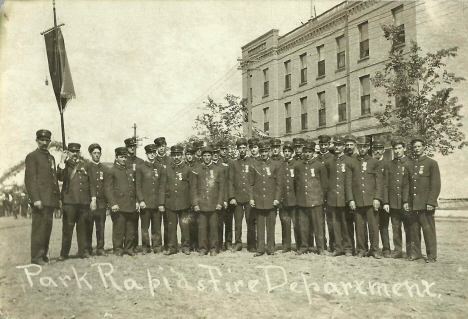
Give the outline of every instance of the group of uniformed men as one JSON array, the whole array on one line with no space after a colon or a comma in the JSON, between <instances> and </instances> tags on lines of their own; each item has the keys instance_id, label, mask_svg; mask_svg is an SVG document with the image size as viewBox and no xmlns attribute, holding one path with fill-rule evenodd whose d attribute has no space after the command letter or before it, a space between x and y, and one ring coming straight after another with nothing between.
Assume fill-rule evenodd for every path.
<instances>
[{"instance_id":1,"label":"group of uniformed men","mask_svg":"<svg viewBox=\"0 0 468 319\"><path fill-rule=\"evenodd\" d=\"M318 152L315 141L299 138L283 142L276 138L265 140L239 138L236 142L238 157L233 160L229 155L229 144L221 141L215 145L199 142L184 148L178 145L170 147L170 157L166 155L167 147L164 137L155 138L154 143L145 146L147 161L136 157L136 139L125 139L125 147L116 147L114 167L106 168L100 161L102 147L95 143L87 147L92 161L84 162L80 155L81 144L70 142L58 165L48 151L51 135L49 130L40 130L35 134L38 148L26 157L25 183L32 205L31 263L46 264L54 209L62 202L63 218L63 236L59 261L68 259L75 225L77 235L78 257L87 258L93 253L92 239L95 226L97 240L96 255L106 255L104 248L104 231L107 206L111 211L113 252L117 255L155 252L169 255L178 253L177 224L181 226L181 251L186 254L197 251L202 255L216 256L221 250L242 251L242 225L245 214L247 229L247 250L258 256L275 253L275 226L278 210L282 229L282 253L291 251L291 226L294 230L296 251L299 255L313 251L320 255L328 251L333 255L385 257L402 258L402 223L406 238L406 253L408 261L421 259L421 227L426 245L427 262L436 262L437 249L434 213L440 189L440 175L437 162L424 155L426 143L421 137L411 140L413 159L406 157L406 142L399 137L392 140L394 159L389 161L383 160L384 142L376 140L372 143L373 157L369 156L370 140L366 137L320 135ZM390 219L392 224L394 249L391 253L388 229ZM141 220L141 247L139 243L139 224ZM382 254L379 248L379 233L382 241ZM64 183L59 192L58 180ZM326 237L325 224L328 230L328 243Z\"/></svg>"}]
</instances>

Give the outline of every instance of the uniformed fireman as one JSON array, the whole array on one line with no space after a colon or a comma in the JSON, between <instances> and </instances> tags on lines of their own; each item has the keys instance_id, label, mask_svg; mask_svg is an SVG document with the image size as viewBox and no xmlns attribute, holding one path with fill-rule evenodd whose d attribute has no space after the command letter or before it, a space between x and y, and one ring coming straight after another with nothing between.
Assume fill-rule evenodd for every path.
<instances>
[{"instance_id":1,"label":"uniformed fireman","mask_svg":"<svg viewBox=\"0 0 468 319\"><path fill-rule=\"evenodd\" d=\"M274 161L282 161L281 150L281 144L282 144L281 140L277 138L272 138L274 139L270 139L271 149L271 154L270 158Z\"/></svg>"},{"instance_id":2,"label":"uniformed fireman","mask_svg":"<svg viewBox=\"0 0 468 319\"><path fill-rule=\"evenodd\" d=\"M324 249L327 250L327 239L325 233L325 223L327 226L329 239L328 244L328 248L329 246L331 252L334 252L334 248L335 238L333 226L333 215L327 211L327 195L325 192L324 197L325 202L322 206L323 212L323 219ZM321 135L317 138L319 139L319 144L320 152L317 157L321 163L325 164L333 158L333 156L329 151L331 138L329 135Z\"/></svg>"},{"instance_id":3,"label":"uniformed fireman","mask_svg":"<svg viewBox=\"0 0 468 319\"><path fill-rule=\"evenodd\" d=\"M219 150L219 167L221 167L224 173L225 179L225 192L223 204L223 208L219 214L219 227L218 231L219 245L218 247L222 250L232 250L233 215L235 209L235 205L229 205L229 190L227 186L231 183L233 178L232 173L231 163L232 161L229 156L229 145L227 141L221 141L216 144Z\"/></svg>"},{"instance_id":4,"label":"uniformed fireman","mask_svg":"<svg viewBox=\"0 0 468 319\"><path fill-rule=\"evenodd\" d=\"M259 160L261 157L259 153L259 142L260 142L258 138L252 138L248 140L248 143L251 156L250 154L250 156L252 159Z\"/></svg>"},{"instance_id":5,"label":"uniformed fireman","mask_svg":"<svg viewBox=\"0 0 468 319\"><path fill-rule=\"evenodd\" d=\"M198 227L197 216L191 207L189 229L190 236L189 240L191 247L191 251L199 251L198 244ZM184 155L186 164L193 170L197 167L201 165L201 162L197 159L195 155L198 149L194 146L188 145L185 149ZM192 144L196 145L196 142Z\"/></svg>"},{"instance_id":6,"label":"uniformed fireman","mask_svg":"<svg viewBox=\"0 0 468 319\"><path fill-rule=\"evenodd\" d=\"M303 156L303 147L305 142L304 138L293 138L294 149L294 153L295 153L293 158L297 161L302 161L304 157Z\"/></svg>"}]
</instances>

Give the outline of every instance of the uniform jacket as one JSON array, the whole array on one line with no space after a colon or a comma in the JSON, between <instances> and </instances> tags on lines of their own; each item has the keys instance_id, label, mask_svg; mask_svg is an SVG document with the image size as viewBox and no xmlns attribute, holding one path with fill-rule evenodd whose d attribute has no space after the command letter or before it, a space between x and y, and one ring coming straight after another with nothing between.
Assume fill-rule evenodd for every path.
<instances>
[{"instance_id":1,"label":"uniform jacket","mask_svg":"<svg viewBox=\"0 0 468 319\"><path fill-rule=\"evenodd\" d=\"M136 171L136 167L139 165L143 164L145 161L142 159L136 156L132 157L128 156L127 159L126 163L125 165L127 169L130 168L134 169L132 170L135 171Z\"/></svg>"},{"instance_id":2,"label":"uniform jacket","mask_svg":"<svg viewBox=\"0 0 468 319\"><path fill-rule=\"evenodd\" d=\"M350 163L351 159L347 155L343 154L339 157L335 155L330 160L325 163L327 170L329 178L329 185L327 195L327 205L334 207L345 207L347 203L346 200L346 173L349 168Z\"/></svg>"},{"instance_id":3,"label":"uniform jacket","mask_svg":"<svg viewBox=\"0 0 468 319\"><path fill-rule=\"evenodd\" d=\"M320 162L324 164L329 161L333 159L334 157L330 152L326 152L328 153L322 154L323 153L318 154L317 158Z\"/></svg>"},{"instance_id":4,"label":"uniform jacket","mask_svg":"<svg viewBox=\"0 0 468 319\"><path fill-rule=\"evenodd\" d=\"M249 201L249 178L250 166L254 161L250 156L245 156L243 159L239 158L235 160L231 161L230 166L231 164L232 179L228 184L228 196L230 199L233 198L239 203L245 203Z\"/></svg>"},{"instance_id":5,"label":"uniform jacket","mask_svg":"<svg viewBox=\"0 0 468 319\"><path fill-rule=\"evenodd\" d=\"M154 163L146 162L145 163L137 166L135 174L136 184L136 192L138 201L140 202L144 201L148 209L155 209L165 204L165 191L167 179L166 170L162 165Z\"/></svg>"},{"instance_id":6,"label":"uniform jacket","mask_svg":"<svg viewBox=\"0 0 468 319\"><path fill-rule=\"evenodd\" d=\"M305 155L303 154L297 155L299 154L296 154L293 156L294 160L295 160L299 162L303 161L305 159Z\"/></svg>"},{"instance_id":7,"label":"uniform jacket","mask_svg":"<svg viewBox=\"0 0 468 319\"><path fill-rule=\"evenodd\" d=\"M254 200L257 209L274 209L273 202L275 200L280 201L282 198L282 169L281 164L277 161L272 161L269 157L266 161L262 160L254 160L249 169L249 177L250 181L249 186L249 199Z\"/></svg>"},{"instance_id":8,"label":"uniform jacket","mask_svg":"<svg viewBox=\"0 0 468 319\"><path fill-rule=\"evenodd\" d=\"M110 207L117 205L119 206L121 212L134 212L136 209L136 194L134 172L131 165L129 169L116 163L114 163L113 167L109 169L105 173L104 182L105 196Z\"/></svg>"},{"instance_id":9,"label":"uniform jacket","mask_svg":"<svg viewBox=\"0 0 468 319\"><path fill-rule=\"evenodd\" d=\"M167 176L166 191L166 207L170 210L176 211L188 209L191 205L190 200L190 178L192 170L190 166L186 165L185 162L181 162L178 166L174 163L166 167Z\"/></svg>"},{"instance_id":10,"label":"uniform jacket","mask_svg":"<svg viewBox=\"0 0 468 319\"><path fill-rule=\"evenodd\" d=\"M350 161L349 169L346 173L346 196L348 202L354 200L357 207L373 206L373 200L376 199L382 202L383 198L383 177L382 170L380 167L380 162L366 154L364 157L358 157Z\"/></svg>"},{"instance_id":11,"label":"uniform jacket","mask_svg":"<svg viewBox=\"0 0 468 319\"><path fill-rule=\"evenodd\" d=\"M31 203L38 201L41 201L43 206L59 207L60 193L56 172L55 158L48 152L49 151L37 149L27 155L25 161L25 184Z\"/></svg>"},{"instance_id":12,"label":"uniform jacket","mask_svg":"<svg viewBox=\"0 0 468 319\"><path fill-rule=\"evenodd\" d=\"M185 161L186 165L190 167L191 167L192 170L201 165L201 164L198 160L194 158L195 159L191 162Z\"/></svg>"},{"instance_id":13,"label":"uniform jacket","mask_svg":"<svg viewBox=\"0 0 468 319\"><path fill-rule=\"evenodd\" d=\"M230 177L230 170L229 165L226 161L225 163L220 157L217 162L213 162L214 166L218 167L222 172L222 176L224 179L223 183L225 184L223 185L228 185ZM223 202L227 202L229 194L228 193L228 189L226 186L224 189L223 198Z\"/></svg>"},{"instance_id":14,"label":"uniform jacket","mask_svg":"<svg viewBox=\"0 0 468 319\"><path fill-rule=\"evenodd\" d=\"M271 160L276 161L280 161L280 163L283 159L283 156L279 155L273 155L269 158L271 158Z\"/></svg>"},{"instance_id":15,"label":"uniform jacket","mask_svg":"<svg viewBox=\"0 0 468 319\"><path fill-rule=\"evenodd\" d=\"M88 171L90 179L90 189L91 197L96 197L97 203L98 208L106 208L107 204L107 201L105 197L104 190L104 177L105 173L108 168L101 163L95 164L97 163L90 162L88 166Z\"/></svg>"},{"instance_id":16,"label":"uniform jacket","mask_svg":"<svg viewBox=\"0 0 468 319\"><path fill-rule=\"evenodd\" d=\"M424 155L417 159L413 160L409 166L410 182L410 198L409 203L413 210L426 210L428 204L437 208L437 200L440 193L441 187L440 171L439 170L438 164L435 160L431 159Z\"/></svg>"},{"instance_id":17,"label":"uniform jacket","mask_svg":"<svg viewBox=\"0 0 468 319\"><path fill-rule=\"evenodd\" d=\"M322 205L324 202L324 198L328 185L328 179L325 165L316 158L313 158L308 161L304 160L296 164L295 169L295 180L297 187L296 191L297 205L301 207L312 207Z\"/></svg>"},{"instance_id":18,"label":"uniform jacket","mask_svg":"<svg viewBox=\"0 0 468 319\"><path fill-rule=\"evenodd\" d=\"M64 170L58 166L57 173L58 180L64 182L62 189L62 198L63 204L76 204L89 205L91 201L90 182L88 163L81 161L76 162L72 161L66 161Z\"/></svg>"},{"instance_id":19,"label":"uniform jacket","mask_svg":"<svg viewBox=\"0 0 468 319\"><path fill-rule=\"evenodd\" d=\"M162 165L166 168L170 166L171 165L173 161L172 158L166 155L165 155L161 157L160 156L156 156L155 161Z\"/></svg>"},{"instance_id":20,"label":"uniform jacket","mask_svg":"<svg viewBox=\"0 0 468 319\"><path fill-rule=\"evenodd\" d=\"M408 203L409 197L409 166L411 164L407 157L404 157L400 159L395 158L391 161L386 162L386 166L384 170L384 180L383 199L383 203L389 205L391 209L402 209L404 203Z\"/></svg>"},{"instance_id":21,"label":"uniform jacket","mask_svg":"<svg viewBox=\"0 0 468 319\"><path fill-rule=\"evenodd\" d=\"M282 187L283 185L282 194L282 205L286 207L296 206L296 196L295 173L295 169L296 161L291 158L288 162L285 158L280 162L282 165L282 174L283 182Z\"/></svg>"},{"instance_id":22,"label":"uniform jacket","mask_svg":"<svg viewBox=\"0 0 468 319\"><path fill-rule=\"evenodd\" d=\"M208 212L215 211L217 205L223 205L225 195L226 181L224 174L224 168L221 166L215 166L212 162L208 165L203 163L192 171L190 189L192 206L199 206L200 211Z\"/></svg>"}]
</instances>

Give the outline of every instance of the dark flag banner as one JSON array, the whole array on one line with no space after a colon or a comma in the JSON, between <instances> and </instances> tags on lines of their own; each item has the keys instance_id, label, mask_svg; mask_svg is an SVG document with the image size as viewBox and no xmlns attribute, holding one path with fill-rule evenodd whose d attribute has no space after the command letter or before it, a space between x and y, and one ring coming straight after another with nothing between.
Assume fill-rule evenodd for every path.
<instances>
[{"instance_id":1,"label":"dark flag banner","mask_svg":"<svg viewBox=\"0 0 468 319\"><path fill-rule=\"evenodd\" d=\"M76 97L70 70L67 58L63 36L60 28L57 29L44 34L50 73L52 84L58 105L60 111L63 112L69 100Z\"/></svg>"}]
</instances>

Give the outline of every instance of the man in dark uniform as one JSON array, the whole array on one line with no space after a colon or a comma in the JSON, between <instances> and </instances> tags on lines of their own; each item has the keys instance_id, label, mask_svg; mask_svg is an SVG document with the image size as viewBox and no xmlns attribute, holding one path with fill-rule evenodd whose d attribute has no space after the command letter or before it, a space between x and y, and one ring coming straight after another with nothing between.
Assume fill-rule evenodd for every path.
<instances>
[{"instance_id":1,"label":"man in dark uniform","mask_svg":"<svg viewBox=\"0 0 468 319\"><path fill-rule=\"evenodd\" d=\"M126 162L128 154L127 148L123 147L119 147L115 149L115 161L113 167L109 169L105 172L104 182L105 196L108 203L111 209L111 216L113 224L113 230L112 235L114 255L121 256L127 254L131 256L135 256L134 237L135 224L138 220L138 213L136 210L138 204L136 201L136 193L134 172L132 167L126 168Z\"/></svg>"},{"instance_id":2,"label":"man in dark uniform","mask_svg":"<svg viewBox=\"0 0 468 319\"><path fill-rule=\"evenodd\" d=\"M324 194L324 199L325 203L322 205L323 215L323 223L324 245L324 249L327 250L327 240L325 234L325 221L327 226L329 239L328 246L330 248L330 252L334 252L335 236L333 226L333 214L327 211L327 194ZM331 137L328 135L319 135L319 144L320 152L317 157L322 164L326 165L327 162L333 159L333 155L329 152Z\"/></svg>"},{"instance_id":3,"label":"man in dark uniform","mask_svg":"<svg viewBox=\"0 0 468 319\"><path fill-rule=\"evenodd\" d=\"M281 205L279 213L282 229L282 238L283 252L285 253L291 251L291 221L293 221L294 232L297 251L301 248L298 245L299 224L296 220L296 207L295 176L294 174L296 161L292 158L294 146L291 141L284 141L283 150L284 159L279 162L282 164L282 176L283 180L282 189L283 187Z\"/></svg>"},{"instance_id":4,"label":"man in dark uniform","mask_svg":"<svg viewBox=\"0 0 468 319\"><path fill-rule=\"evenodd\" d=\"M413 162L410 166L410 206L416 216L416 221L411 224L411 241L414 246L414 254L408 259L413 260L419 259L422 255L421 250L421 227L423 232L427 256L426 262L431 263L437 261L437 245L434 213L435 215L435 209L438 205L437 200L440 193L441 185L440 173L437 161L429 158L424 154L426 143L425 139L421 137L416 137L411 140L413 155Z\"/></svg>"},{"instance_id":5,"label":"man in dark uniform","mask_svg":"<svg viewBox=\"0 0 468 319\"><path fill-rule=\"evenodd\" d=\"M210 146L212 150L212 164L223 172L223 178L225 179L224 183L227 184L227 173L228 175L227 167L223 165L223 163L220 159L220 147L218 143L215 144L209 143L205 146ZM223 243L223 237L224 221L223 219L225 210L227 206L227 191L225 188L225 194L223 202L223 207L218 214L218 223L219 221L218 230L218 243L217 247L219 251L227 251ZM203 155L202 158L203 161Z\"/></svg>"},{"instance_id":6,"label":"man in dark uniform","mask_svg":"<svg viewBox=\"0 0 468 319\"><path fill-rule=\"evenodd\" d=\"M98 256L105 255L104 248L105 229L106 215L107 201L104 194L104 177L107 167L100 163L100 160L102 148L99 144L93 143L88 148L91 158L91 160L88 166L89 171L91 199L91 211L87 220L87 249L89 254L92 255L92 239L94 224L96 225L96 236L97 242L96 253Z\"/></svg>"},{"instance_id":7,"label":"man in dark uniform","mask_svg":"<svg viewBox=\"0 0 468 319\"><path fill-rule=\"evenodd\" d=\"M248 141L244 138L239 138L236 142L237 149L239 154L239 158L231 162L232 181L228 181L229 195L228 194L230 204L235 206L234 218L235 222L235 247L233 247L233 251L242 251L242 223L245 212L245 216L247 227L247 250L251 252L256 252L255 216L249 203L249 195L248 191L249 187L249 178L250 166L254 160L247 155L247 151Z\"/></svg>"},{"instance_id":8,"label":"man in dark uniform","mask_svg":"<svg viewBox=\"0 0 468 319\"><path fill-rule=\"evenodd\" d=\"M384 183L383 208L385 212L390 214L393 231L393 241L394 247L393 258L403 258L402 247L402 221L404 227L406 238L406 248L407 256L411 258L411 237L410 233L411 219L413 214L409 212L409 197L410 193L409 184L409 171L411 163L405 155L406 149L406 144L404 140L400 138L396 138L391 141L394 155L394 160L386 162L386 167L384 171Z\"/></svg>"},{"instance_id":9,"label":"man in dark uniform","mask_svg":"<svg viewBox=\"0 0 468 319\"><path fill-rule=\"evenodd\" d=\"M391 254L389 234L389 225L390 217L388 211L384 210L382 204L379 210L379 219L378 221L380 236L382 244L382 254L384 258L391 258ZM387 163L383 155L385 151L385 141L377 139L372 142L372 154L374 158L378 160L380 164L379 168L381 169L383 178L386 175L385 170Z\"/></svg>"},{"instance_id":10,"label":"man in dark uniform","mask_svg":"<svg viewBox=\"0 0 468 319\"><path fill-rule=\"evenodd\" d=\"M201 154L201 150L204 144L203 141L196 141L193 143L193 147L195 150L195 161L199 163L200 165L203 162Z\"/></svg>"},{"instance_id":11,"label":"man in dark uniform","mask_svg":"<svg viewBox=\"0 0 468 319\"><path fill-rule=\"evenodd\" d=\"M198 238L198 226L197 215L191 208L190 217L190 223L189 228L190 236L189 241L191 245L191 251L199 251ZM193 146L188 145L185 149L185 161L188 166L193 170L197 167L201 165L201 164L195 156L197 149Z\"/></svg>"},{"instance_id":12,"label":"man in dark uniform","mask_svg":"<svg viewBox=\"0 0 468 319\"><path fill-rule=\"evenodd\" d=\"M173 159L172 164L167 167L166 202L166 206L167 228L164 230L168 232L168 247L164 255L169 255L176 254L178 249L177 228L178 223L180 223L182 252L188 255L190 254L190 247L191 243L189 242L190 234L189 226L190 224L190 179L192 168L182 161L183 155L183 150L182 146L177 145L171 147L171 155Z\"/></svg>"},{"instance_id":13,"label":"man in dark uniform","mask_svg":"<svg viewBox=\"0 0 468 319\"><path fill-rule=\"evenodd\" d=\"M380 258L378 251L379 245L378 211L382 200L383 188L383 177L379 162L368 155L370 140L364 136L357 139L359 155L356 159L350 162L350 168L347 172L346 181L346 195L351 210L355 210L356 238L357 245L356 250L358 257L364 257L366 252L365 247L365 224L367 220L369 230L369 236L371 245L368 255L378 259Z\"/></svg>"},{"instance_id":14,"label":"man in dark uniform","mask_svg":"<svg viewBox=\"0 0 468 319\"><path fill-rule=\"evenodd\" d=\"M143 164L137 166L136 171L136 193L140 208L142 240L143 254L149 253L151 249L149 230L151 222L151 227L153 250L154 253L162 253L162 247L161 227L162 215L165 209L165 190L167 177L165 168L160 163L155 163L156 151L156 144L150 144L145 146L145 150L147 155L147 161Z\"/></svg>"},{"instance_id":15,"label":"man in dark uniform","mask_svg":"<svg viewBox=\"0 0 468 319\"><path fill-rule=\"evenodd\" d=\"M136 156L136 151L138 143L136 138L126 138L124 142L128 152L127 160L125 165L127 169L132 168L134 177L136 173L136 167L144 163L144 160ZM135 229L134 230L134 242L133 246L136 251L141 252L144 250L139 245L139 222L140 218L138 201L137 203L137 219L134 225Z\"/></svg>"},{"instance_id":16,"label":"man in dark uniform","mask_svg":"<svg viewBox=\"0 0 468 319\"><path fill-rule=\"evenodd\" d=\"M262 141L259 145L261 155L261 159L253 162L249 168L250 174L249 196L251 207L255 208L255 213L257 217L257 232L258 236L257 251L254 256L262 256L265 252L265 225L266 227L267 246L266 251L269 256L275 253L275 234L276 212L282 197L282 169L281 164L277 161L270 160L270 143L267 141Z\"/></svg>"},{"instance_id":17,"label":"man in dark uniform","mask_svg":"<svg viewBox=\"0 0 468 319\"><path fill-rule=\"evenodd\" d=\"M211 256L216 256L218 252L218 241L219 215L224 203L226 194L225 190L226 184L225 174L222 167L213 165L212 159L213 149L209 146L204 146L202 150L203 163L197 167L192 171L190 188L191 198L191 202L198 219L199 233L199 243L200 255L206 255L209 249ZM209 236L207 234L209 228Z\"/></svg>"},{"instance_id":18,"label":"man in dark uniform","mask_svg":"<svg viewBox=\"0 0 468 319\"><path fill-rule=\"evenodd\" d=\"M303 152L303 148L305 141L303 138L293 138L294 150L295 154L293 158L297 161L301 161L304 159Z\"/></svg>"},{"instance_id":19,"label":"man in dark uniform","mask_svg":"<svg viewBox=\"0 0 468 319\"><path fill-rule=\"evenodd\" d=\"M167 155L167 144L165 138L166 137L159 137L154 140L154 142L155 146L156 144L157 150L155 161L156 162L160 164L165 168L168 168L172 163L172 158ZM166 250L168 249L167 244L168 246L169 239L168 234L169 236L167 220L166 216L166 212L163 212L164 237L164 249Z\"/></svg>"},{"instance_id":20,"label":"man in dark uniform","mask_svg":"<svg viewBox=\"0 0 468 319\"><path fill-rule=\"evenodd\" d=\"M311 141L307 141L304 146L305 157L303 161L297 163L294 171L296 186L296 200L299 212L301 235L302 240L301 247L296 253L300 255L309 251L309 241L305 238L309 238L310 224L312 224L315 240L317 247L317 254L321 255L324 253L323 232L323 221L322 206L324 203L324 199L328 186L328 178L325 165L313 156L315 148L315 142Z\"/></svg>"},{"instance_id":21,"label":"man in dark uniform","mask_svg":"<svg viewBox=\"0 0 468 319\"><path fill-rule=\"evenodd\" d=\"M229 201L228 199L229 195L229 191L228 187L225 187L225 191L223 204L223 208L219 214L219 228L218 232L219 244L220 244L219 248L223 250L231 250L232 248L233 217L235 206L233 205L229 205ZM233 178L231 168L232 161L229 156L229 145L227 141L218 141L219 155L219 165L223 170L225 178L225 186L231 183ZM224 234L224 246L223 243L223 232Z\"/></svg>"},{"instance_id":22,"label":"man in dark uniform","mask_svg":"<svg viewBox=\"0 0 468 319\"><path fill-rule=\"evenodd\" d=\"M251 158L256 160L260 160L261 158L260 154L259 153L259 142L260 142L258 138L252 138L248 140L249 149L251 154Z\"/></svg>"},{"instance_id":23,"label":"man in dark uniform","mask_svg":"<svg viewBox=\"0 0 468 319\"><path fill-rule=\"evenodd\" d=\"M54 209L59 207L60 198L60 194L56 172L55 158L48 152L51 136L51 132L47 130L37 130L36 135L37 149L26 156L25 163L25 185L30 199L32 210L31 243L31 263L35 264L42 265L48 262L49 258L47 257L51 232L53 223L53 215Z\"/></svg>"},{"instance_id":24,"label":"man in dark uniform","mask_svg":"<svg viewBox=\"0 0 468 319\"><path fill-rule=\"evenodd\" d=\"M91 202L90 183L90 178L88 164L80 158L80 151L81 145L77 143L69 143L68 148L68 154L63 154L57 172L58 179L63 182L62 193L63 226L62 245L59 261L63 261L68 258L71 246L73 234L73 230L76 224L76 229L78 248L78 258L88 258L89 254L87 247L87 227L86 222L89 216Z\"/></svg>"},{"instance_id":25,"label":"man in dark uniform","mask_svg":"<svg viewBox=\"0 0 468 319\"><path fill-rule=\"evenodd\" d=\"M277 138L272 138L274 139L270 139L271 149L271 154L270 158L274 161L282 161L281 150L281 144L282 144L281 140Z\"/></svg>"},{"instance_id":26,"label":"man in dark uniform","mask_svg":"<svg viewBox=\"0 0 468 319\"><path fill-rule=\"evenodd\" d=\"M333 137L334 151L335 154L329 161L325 162L329 178L329 186L327 194L328 213L331 213L333 217L333 228L335 236L335 243L333 256L339 256L344 254L347 256L352 256L352 245L348 230L349 228L353 229L353 224L350 218L346 218L349 213L346 200L346 191L345 187L346 183L346 172L349 168L350 158L344 154L344 145L345 141L343 137L337 136Z\"/></svg>"}]
</instances>

